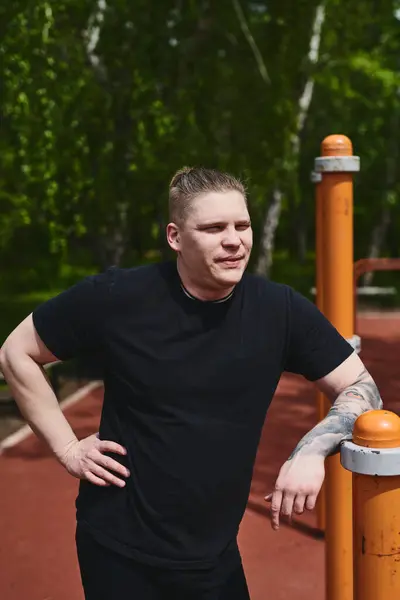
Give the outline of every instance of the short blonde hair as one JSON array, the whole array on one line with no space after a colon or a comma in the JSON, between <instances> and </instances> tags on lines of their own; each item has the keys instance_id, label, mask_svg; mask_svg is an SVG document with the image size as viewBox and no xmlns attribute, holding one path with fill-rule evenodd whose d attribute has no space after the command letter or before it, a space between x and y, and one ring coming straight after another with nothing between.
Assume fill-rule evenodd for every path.
<instances>
[{"instance_id":1,"label":"short blonde hair","mask_svg":"<svg viewBox=\"0 0 400 600\"><path fill-rule=\"evenodd\" d=\"M170 220L178 224L182 224L186 219L193 201L201 195L210 192L224 192L235 190L242 194L247 205L247 198L245 185L238 179L230 174L211 169L200 167L184 167L176 172L170 183L169 190L169 216Z\"/></svg>"}]
</instances>

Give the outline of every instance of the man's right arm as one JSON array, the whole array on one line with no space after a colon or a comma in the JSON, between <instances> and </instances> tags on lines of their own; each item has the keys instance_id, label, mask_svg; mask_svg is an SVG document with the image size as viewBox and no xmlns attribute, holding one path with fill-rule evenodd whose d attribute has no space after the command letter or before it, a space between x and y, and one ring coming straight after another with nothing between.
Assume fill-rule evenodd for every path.
<instances>
[{"instance_id":1,"label":"man's right arm","mask_svg":"<svg viewBox=\"0 0 400 600\"><path fill-rule=\"evenodd\" d=\"M40 338L34 326L32 315L28 315L7 338L0 351L0 368L22 415L38 437L44 440L61 464L75 477L88 480L97 485L125 485L125 482L108 471L109 468L126 477L129 473L125 467L103 453L108 451L124 455L126 449L114 442L100 440L94 435L79 442L61 410L58 401L42 365L59 360L48 349Z\"/></svg>"},{"instance_id":2,"label":"man's right arm","mask_svg":"<svg viewBox=\"0 0 400 600\"><path fill-rule=\"evenodd\" d=\"M45 441L57 458L62 462L62 458L70 445L77 441L75 434L60 409L58 401L42 365L54 362L58 360L46 347L37 334L33 322L32 315L28 315L7 338L0 352L0 363L2 372L21 413L36 434Z\"/></svg>"}]
</instances>

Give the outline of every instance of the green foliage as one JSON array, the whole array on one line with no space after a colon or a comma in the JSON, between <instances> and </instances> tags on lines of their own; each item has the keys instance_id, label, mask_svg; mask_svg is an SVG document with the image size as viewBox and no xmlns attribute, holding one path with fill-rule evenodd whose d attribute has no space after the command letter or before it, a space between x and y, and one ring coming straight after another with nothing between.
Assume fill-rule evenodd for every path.
<instances>
[{"instance_id":1,"label":"green foliage","mask_svg":"<svg viewBox=\"0 0 400 600\"><path fill-rule=\"evenodd\" d=\"M0 252L4 266L0 279L4 290L27 291L39 287L53 289L113 262L141 263L167 256L163 230L167 217L167 187L175 170L186 164L201 164L231 171L247 180L255 233L254 265L265 212L274 187L279 186L284 198L272 276L308 290L313 282L314 218L314 189L308 180L323 137L333 132L344 133L352 139L356 154L361 156L362 169L355 186L356 256L366 253L372 229L386 203L391 206L392 222L384 250L387 255L399 252L397 238L399 185L396 177L388 176L388 156L397 154L400 137L396 120L400 102L400 52L398 2L388 1L350 3L339 0L325 0L326 13L318 65L311 67L308 57L312 24L319 2L311 0L272 2L241 0L239 13L233 3L120 0L113 2L80 0L38 1L15 0L0 6L0 55L2 64L0 162ZM300 157L292 152L301 94L307 81L315 81L313 97L302 135ZM301 228L307 239L307 252L302 265L293 242Z\"/></svg>"}]
</instances>

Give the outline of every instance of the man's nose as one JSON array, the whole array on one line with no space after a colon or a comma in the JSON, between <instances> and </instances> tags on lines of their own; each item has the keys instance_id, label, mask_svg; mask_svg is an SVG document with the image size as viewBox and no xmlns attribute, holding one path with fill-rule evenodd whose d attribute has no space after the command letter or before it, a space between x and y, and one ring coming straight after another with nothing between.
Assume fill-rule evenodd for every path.
<instances>
[{"instance_id":1,"label":"man's nose","mask_svg":"<svg viewBox=\"0 0 400 600\"><path fill-rule=\"evenodd\" d=\"M225 245L234 246L239 246L241 243L240 237L238 233L235 228L229 228L225 230L222 242L224 246Z\"/></svg>"}]
</instances>

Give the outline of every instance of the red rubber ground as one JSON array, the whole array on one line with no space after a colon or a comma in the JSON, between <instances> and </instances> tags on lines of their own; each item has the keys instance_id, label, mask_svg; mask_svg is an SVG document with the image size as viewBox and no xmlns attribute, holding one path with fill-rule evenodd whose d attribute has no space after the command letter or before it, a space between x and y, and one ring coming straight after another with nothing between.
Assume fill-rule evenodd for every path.
<instances>
[{"instance_id":1,"label":"red rubber ground","mask_svg":"<svg viewBox=\"0 0 400 600\"><path fill-rule=\"evenodd\" d=\"M36 438L32 436L0 456L0 599L5 600L83 600L74 545L74 505L78 482L65 473ZM280 467L297 442L315 423L315 397L312 386L297 376L285 376L282 380L265 424L254 473L252 488L247 511L242 523L239 539L252 600L324 600L324 542L315 535L316 515L310 513L299 518L290 526L284 524L278 532L273 532L270 526L268 511L263 498L270 491ZM363 337L362 357L379 385L386 408L400 413L400 378L398 374L400 355L400 316L378 316L359 320L359 332ZM100 388L65 412L79 438L88 435L97 429L102 394Z\"/></svg>"}]
</instances>

